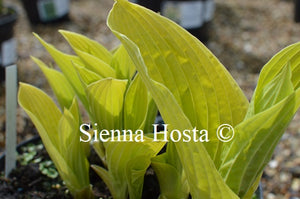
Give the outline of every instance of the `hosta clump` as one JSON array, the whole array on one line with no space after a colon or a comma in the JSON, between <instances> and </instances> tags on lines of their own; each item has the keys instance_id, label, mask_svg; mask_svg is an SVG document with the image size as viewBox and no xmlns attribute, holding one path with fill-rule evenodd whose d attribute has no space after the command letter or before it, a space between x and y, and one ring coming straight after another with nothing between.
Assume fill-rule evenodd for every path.
<instances>
[{"instance_id":1,"label":"hosta clump","mask_svg":"<svg viewBox=\"0 0 300 199\"><path fill-rule=\"evenodd\" d=\"M250 104L237 84L225 68L209 50L199 41L177 25L165 18L140 6L128 2L124 0L117 0L108 18L108 24L111 29L124 45L135 64L140 75L155 101L165 121L169 126L169 130L176 129L208 129L210 141L206 143L185 142L169 143L166 153L156 157L152 161L159 179L163 198L180 198L190 192L193 198L251 198L258 184L264 167L270 159L275 147L284 131L298 109L300 104L300 62L298 58L300 54L300 42L286 48L273 57L262 69L256 89ZM216 131L221 124L229 124L234 127L235 136L231 142L223 143L217 138ZM173 194L176 190L179 194Z\"/></svg>"},{"instance_id":2,"label":"hosta clump","mask_svg":"<svg viewBox=\"0 0 300 199\"><path fill-rule=\"evenodd\" d=\"M74 196L78 198L92 195L88 177L88 167L89 143L80 142L80 138L86 140L100 130L124 129L139 130L149 133L157 110L154 100L170 132L200 129L208 131L208 141L204 143L180 140L176 142L169 141L165 152L157 155L165 143L153 141L151 134L146 134L144 142L101 142L94 142L93 146L103 163L104 167L91 165L107 185L113 197L117 199L134 198L141 198L142 194L144 175L150 163L156 174L160 187L160 198L174 199L179 198L211 198L215 199L242 198L251 198L258 185L264 168L270 159L276 145L300 105L300 62L297 58L300 54L300 43L289 46L274 56L262 69L254 95L250 103L230 74L212 53L197 39L173 22L149 10L125 0L117 0L108 18L108 25L115 35L121 40L122 44L117 50L110 52L96 42L78 34L66 31L60 31L73 48L76 55L68 55L61 52L37 36L59 67L61 72L50 68L37 58L32 58L41 68L49 82L57 98L60 108L44 93L38 89L27 84L21 84L19 94L19 102L34 122L51 157L60 174ZM93 127L85 137L79 131L82 121L79 111L77 99L81 102L89 116ZM235 135L230 142L222 142L216 132L223 123L233 127L225 136Z\"/></svg>"},{"instance_id":3,"label":"hosta clump","mask_svg":"<svg viewBox=\"0 0 300 199\"><path fill-rule=\"evenodd\" d=\"M57 99L60 109L55 104L44 92L30 85L20 83L19 102L31 118L38 130L49 154L74 198L93 197L88 175L90 166L87 160L89 153L89 142L96 136L92 133L103 130L127 129L133 132L139 129L146 133L150 133L157 110L155 104L142 81L124 47L120 45L115 51L111 52L98 43L81 35L67 31L60 31L75 51L76 55L65 54L35 35L52 56L62 72L49 67L39 59L32 57L45 75ZM94 148L102 161L105 168L93 165L93 169L99 174L108 186L114 198L126 198L128 194L134 198L141 198L142 192L144 175L151 162L152 158L163 148L164 142L153 142L146 134L143 142L121 143L110 141L109 136L105 139L107 143L97 141L93 142ZM78 107L77 98L79 98L90 118L90 124L83 124ZM82 130L82 125L89 127L93 126L93 129ZM140 135L133 134L134 138Z\"/></svg>"}]
</instances>

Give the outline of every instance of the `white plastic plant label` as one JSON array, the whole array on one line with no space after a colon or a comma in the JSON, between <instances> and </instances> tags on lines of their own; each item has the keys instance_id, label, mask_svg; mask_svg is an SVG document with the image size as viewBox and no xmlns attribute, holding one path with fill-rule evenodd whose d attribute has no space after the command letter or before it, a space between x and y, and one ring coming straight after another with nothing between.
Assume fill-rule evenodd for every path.
<instances>
[{"instance_id":1,"label":"white plastic plant label","mask_svg":"<svg viewBox=\"0 0 300 199\"><path fill-rule=\"evenodd\" d=\"M211 21L213 17L215 9L215 4L214 0L207 0L205 1L204 2L204 18L205 22Z\"/></svg>"},{"instance_id":2,"label":"white plastic plant label","mask_svg":"<svg viewBox=\"0 0 300 199\"><path fill-rule=\"evenodd\" d=\"M202 1L192 1L188 2L182 2L180 5L181 16L181 20L180 25L185 28L189 29L190 28L197 28L201 27L204 21L203 14L203 9L204 5Z\"/></svg>"},{"instance_id":3,"label":"white plastic plant label","mask_svg":"<svg viewBox=\"0 0 300 199\"><path fill-rule=\"evenodd\" d=\"M204 22L204 12L203 14L204 5L203 1L185 1L181 2L171 1L167 1L163 3L162 8L162 15L174 21L184 28L188 29L193 28L198 28L202 26Z\"/></svg>"},{"instance_id":4,"label":"white plastic plant label","mask_svg":"<svg viewBox=\"0 0 300 199\"><path fill-rule=\"evenodd\" d=\"M12 38L12 39L7 40L3 42L2 41L1 47L1 51L0 60L1 66L5 67L12 64L16 62L17 55L16 54L16 40Z\"/></svg>"},{"instance_id":5,"label":"white plastic plant label","mask_svg":"<svg viewBox=\"0 0 300 199\"><path fill-rule=\"evenodd\" d=\"M37 5L39 16L41 20L41 21L45 22L57 19L58 18L63 16L69 12L69 0L38 0Z\"/></svg>"},{"instance_id":6,"label":"white plastic plant label","mask_svg":"<svg viewBox=\"0 0 300 199\"><path fill-rule=\"evenodd\" d=\"M63 16L69 12L69 8L70 0L54 0L55 4L56 13L58 17L59 17Z\"/></svg>"}]
</instances>

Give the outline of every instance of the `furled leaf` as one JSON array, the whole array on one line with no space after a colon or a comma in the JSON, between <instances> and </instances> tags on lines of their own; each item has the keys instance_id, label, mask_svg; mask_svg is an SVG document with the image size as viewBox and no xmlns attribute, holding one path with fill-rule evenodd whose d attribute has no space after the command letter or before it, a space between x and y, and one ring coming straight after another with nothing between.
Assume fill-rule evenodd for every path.
<instances>
[{"instance_id":1,"label":"furled leaf","mask_svg":"<svg viewBox=\"0 0 300 199\"><path fill-rule=\"evenodd\" d=\"M247 116L244 121L235 127L235 134L236 136L232 142L227 144L222 153L223 160L220 168L220 172L228 184L239 196L244 197L245 195L261 175L263 169L270 159L275 147L295 113L299 107L299 97L300 89L294 90L292 79L293 74L291 67L295 69L294 72L300 66L297 62L293 62L294 66L289 65L291 63L288 59L288 64L282 67L278 74L268 81L263 78L269 78L265 76L261 77L248 110ZM281 52L272 58L276 60L278 56L280 57L282 52ZM247 193L248 197L252 194ZM268 63L265 67L269 67ZM275 68L277 65L273 65Z\"/></svg>"},{"instance_id":2,"label":"furled leaf","mask_svg":"<svg viewBox=\"0 0 300 199\"><path fill-rule=\"evenodd\" d=\"M261 92L256 95L255 94L254 108L255 113L258 113L263 111L271 107L282 100L287 96L291 94L294 90L293 83L292 85L291 78L292 74L291 73L291 69L289 65L286 66L286 67L282 69L282 71L267 84L263 87Z\"/></svg>"},{"instance_id":3,"label":"furled leaf","mask_svg":"<svg viewBox=\"0 0 300 199\"><path fill-rule=\"evenodd\" d=\"M131 59L123 45L120 45L120 46L116 51L113 56L112 63L111 62L112 67L116 70L117 78L122 79L126 79L131 80L136 71L134 64Z\"/></svg>"},{"instance_id":4,"label":"furled leaf","mask_svg":"<svg viewBox=\"0 0 300 199\"><path fill-rule=\"evenodd\" d=\"M38 65L43 72L47 79L55 95L56 96L62 110L65 108L63 107L69 108L72 103L75 93L72 87L66 79L65 76L56 70L50 68L44 63L40 60L34 57L32 57L33 61Z\"/></svg>"},{"instance_id":5,"label":"furled leaf","mask_svg":"<svg viewBox=\"0 0 300 199\"><path fill-rule=\"evenodd\" d=\"M91 166L95 171L101 178L104 182L110 191L111 194L113 198L117 198L118 196L118 190L113 189L115 188L112 183L113 180L112 180L110 175L108 171L101 167L96 165L91 165Z\"/></svg>"},{"instance_id":6,"label":"furled leaf","mask_svg":"<svg viewBox=\"0 0 300 199\"><path fill-rule=\"evenodd\" d=\"M80 143L79 132L79 111L76 99L73 103L69 110L65 108L64 113L60 121L58 126L59 146L60 152L67 163L73 172L76 173L77 180L79 184L79 187L73 187L76 189L70 192L75 192L81 189L89 188L89 164L87 159L85 155L86 154L84 149L82 143ZM69 183L68 187L72 187L73 185ZM72 153L69 152L72 151Z\"/></svg>"},{"instance_id":7,"label":"furled leaf","mask_svg":"<svg viewBox=\"0 0 300 199\"><path fill-rule=\"evenodd\" d=\"M86 87L90 84L99 80L103 79L103 77L84 67L80 66L76 64L74 64L75 67L81 80L85 86Z\"/></svg>"},{"instance_id":8,"label":"furled leaf","mask_svg":"<svg viewBox=\"0 0 300 199\"><path fill-rule=\"evenodd\" d=\"M235 136L233 140L229 145L229 149L224 149L223 155L224 159L219 170L228 185L241 197L243 197L259 176L265 166L269 161L276 145L280 139L285 129L299 106L299 100L300 90L299 88L296 94L294 92L279 103L273 106L265 111L255 115L235 127Z\"/></svg>"},{"instance_id":9,"label":"furled leaf","mask_svg":"<svg viewBox=\"0 0 300 199\"><path fill-rule=\"evenodd\" d=\"M282 69L283 68L289 63L291 67L292 75L292 82L294 86L295 90L296 89L300 87L300 69L299 65L300 59L300 42L293 44L285 48L275 55L273 57L263 68L261 71L260 76L258 81L258 85L265 85L269 82L272 81L273 78L279 74ZM260 92L262 88L263 87L259 88L256 88L256 92Z\"/></svg>"},{"instance_id":10,"label":"furled leaf","mask_svg":"<svg viewBox=\"0 0 300 199\"><path fill-rule=\"evenodd\" d=\"M96 141L92 143L94 149L97 154L105 167L107 167L106 159L105 154L105 149L102 142Z\"/></svg>"},{"instance_id":11,"label":"furled leaf","mask_svg":"<svg viewBox=\"0 0 300 199\"><path fill-rule=\"evenodd\" d=\"M42 91L28 84L20 83L20 87L18 96L18 100L20 105L26 112L30 117L34 119L33 122L37 124L41 130L43 129L41 136L42 140L45 141L45 145L53 146L47 148L58 148L58 136L57 127L60 119L62 115L61 113L53 101ZM47 107L44 105L47 104Z\"/></svg>"},{"instance_id":12,"label":"furled leaf","mask_svg":"<svg viewBox=\"0 0 300 199\"><path fill-rule=\"evenodd\" d=\"M159 199L169 199L167 198L177 199L175 198L181 199L188 198L189 192L189 187L187 183L186 179L184 175L182 175L182 170L179 170L173 166L174 165L168 163L168 157L166 153L160 155L153 158L152 159L151 165L153 168L157 176L159 182L160 188L160 195Z\"/></svg>"},{"instance_id":13,"label":"furled leaf","mask_svg":"<svg viewBox=\"0 0 300 199\"><path fill-rule=\"evenodd\" d=\"M108 64L96 57L85 52L75 49L76 54L81 58L86 65L86 68L92 71L101 76L106 77L116 77L116 73L114 69Z\"/></svg>"},{"instance_id":14,"label":"furled leaf","mask_svg":"<svg viewBox=\"0 0 300 199\"><path fill-rule=\"evenodd\" d=\"M108 64L110 64L112 58L112 54L104 47L96 41L90 39L85 36L81 35L77 33L72 32L63 30L58 31L63 35L73 48L73 49L77 49L81 51L85 52L98 58Z\"/></svg>"},{"instance_id":15,"label":"furled leaf","mask_svg":"<svg viewBox=\"0 0 300 199\"><path fill-rule=\"evenodd\" d=\"M128 135L125 137L121 135L120 140L127 140L128 142L123 142L109 141L104 143L106 153L108 170L106 172L104 169L97 167L93 167L97 172L104 180L107 184L112 194L115 199L122 199L126 198L129 193L129 198L133 199L137 198L141 198L144 178L145 173L150 164L150 159L156 155L160 151L164 144L163 142L153 142L153 139L144 136L140 136L144 134L136 134ZM131 138L136 141L129 142ZM139 140L143 140L143 142L135 142Z\"/></svg>"},{"instance_id":16,"label":"furled leaf","mask_svg":"<svg viewBox=\"0 0 300 199\"><path fill-rule=\"evenodd\" d=\"M21 83L18 96L19 104L26 112L32 120L40 135L45 147L56 167L60 175L68 187L75 198L84 193L86 198L92 198L91 189L88 179L88 167L87 160L84 155L84 152L80 146L79 139L75 140L70 139L70 136L75 136L69 132L74 131L74 125L79 124L78 115L74 114L74 117L71 113L77 113L74 107L76 102L73 103L70 108L70 112L66 110L64 114L61 113L53 101L42 91L30 85ZM70 150L76 153L70 153L70 151L62 148L63 147L71 147ZM72 145L61 145L62 142L67 144L69 143ZM81 162L77 162L82 160L82 158L85 159ZM76 128L75 131L79 131ZM77 145L74 143L77 142Z\"/></svg>"},{"instance_id":17,"label":"furled leaf","mask_svg":"<svg viewBox=\"0 0 300 199\"><path fill-rule=\"evenodd\" d=\"M91 112L93 113L93 117L97 123L99 129L122 129L123 125L123 111L124 97L126 90L127 80L119 80L110 78L106 78L93 83L87 87L87 95L90 107Z\"/></svg>"},{"instance_id":18,"label":"furled leaf","mask_svg":"<svg viewBox=\"0 0 300 199\"><path fill-rule=\"evenodd\" d=\"M66 54L61 52L46 42L37 35L35 33L35 35L50 54L53 58L65 76L76 93L83 104L86 108L87 111L88 109L88 105L86 97L84 88L77 74L77 72L73 64L75 63L81 65L83 65L82 61L78 57Z\"/></svg>"},{"instance_id":19,"label":"furled leaf","mask_svg":"<svg viewBox=\"0 0 300 199\"><path fill-rule=\"evenodd\" d=\"M145 124L143 123L146 118L148 102L151 99L148 99L148 93L147 89L142 81L139 76L140 75L137 75L129 86L128 90L127 90L125 98L124 111L124 129L130 129L134 131L138 130L139 129L144 129L143 125Z\"/></svg>"},{"instance_id":20,"label":"furled leaf","mask_svg":"<svg viewBox=\"0 0 300 199\"><path fill-rule=\"evenodd\" d=\"M146 117L144 121L144 128L143 128L145 133L152 133L153 131L153 125L158 112L157 107L150 93L148 93L148 104L147 113Z\"/></svg>"},{"instance_id":21,"label":"furled leaf","mask_svg":"<svg viewBox=\"0 0 300 199\"><path fill-rule=\"evenodd\" d=\"M256 109L258 109L259 103L266 101L269 103L273 101L272 105L277 102L293 89L295 90L300 87L300 61L299 57L300 53L300 43L296 43L282 50L273 57L263 68L260 74L257 86L253 95L250 106L247 113L247 118L251 117L251 116L260 111ZM284 79L277 74L281 74L281 76L285 76L281 71L283 70L289 70L285 73L289 73L291 82L287 81L282 82ZM262 99L263 95L267 95L266 88L268 89L268 95L273 94L267 98L269 99ZM278 78L280 79L281 83L276 83ZM271 89L269 85L274 85ZM283 85L283 83L290 84L288 85Z\"/></svg>"}]
</instances>

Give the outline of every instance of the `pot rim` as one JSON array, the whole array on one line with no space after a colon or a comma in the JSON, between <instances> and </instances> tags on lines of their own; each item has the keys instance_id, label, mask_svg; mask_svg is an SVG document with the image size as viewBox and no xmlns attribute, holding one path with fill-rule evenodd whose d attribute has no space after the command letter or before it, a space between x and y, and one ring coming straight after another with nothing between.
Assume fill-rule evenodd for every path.
<instances>
[{"instance_id":1,"label":"pot rim","mask_svg":"<svg viewBox=\"0 0 300 199\"><path fill-rule=\"evenodd\" d=\"M40 136L38 135L40 134L36 135L35 135L27 140L23 141L17 145L16 150L19 153L21 149L21 147L22 147L30 143L36 143L41 140ZM5 167L5 159L6 155L5 150L0 156L0 172L3 171L4 171Z\"/></svg>"},{"instance_id":2,"label":"pot rim","mask_svg":"<svg viewBox=\"0 0 300 199\"><path fill-rule=\"evenodd\" d=\"M7 14L0 16L0 26L4 26L8 24L14 24L16 21L18 16L17 13L16 9L10 6L6 7L5 7L8 12L7 13Z\"/></svg>"}]
</instances>

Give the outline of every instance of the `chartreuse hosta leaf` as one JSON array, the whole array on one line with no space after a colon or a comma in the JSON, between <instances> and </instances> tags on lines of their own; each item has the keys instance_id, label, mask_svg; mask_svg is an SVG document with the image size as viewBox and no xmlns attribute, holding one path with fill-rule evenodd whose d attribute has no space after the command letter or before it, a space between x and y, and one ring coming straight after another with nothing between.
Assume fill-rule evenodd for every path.
<instances>
[{"instance_id":1,"label":"chartreuse hosta leaf","mask_svg":"<svg viewBox=\"0 0 300 199\"><path fill-rule=\"evenodd\" d=\"M261 73L258 84L253 97L245 120L235 127L236 136L233 142L228 144L224 149L222 155L224 159L220 168L220 172L225 178L228 185L237 193L241 196L245 195L249 187L260 177L264 167L270 159L274 149L279 140L290 121L299 107L300 97L300 90L297 86L298 79L294 77L299 75L297 73L300 67L300 60L296 61L292 58L296 51L289 51L289 49L296 49L300 44L298 43L286 48L273 57L273 59L265 65ZM268 69L273 66L276 70L280 69L271 80L265 74L266 72L272 74ZM282 62L275 64L274 61L281 57L283 52L288 53L284 55L292 59L285 59L286 63Z\"/></svg>"},{"instance_id":2,"label":"chartreuse hosta leaf","mask_svg":"<svg viewBox=\"0 0 300 199\"><path fill-rule=\"evenodd\" d=\"M114 6L113 10L110 14L108 22L111 29L125 35L137 45L146 64L149 75L152 79L165 85L172 93L183 110L185 115L189 118L191 124L199 129L207 129L210 134L210 142L204 144L213 160L218 161L218 150L221 146L215 133L219 125L225 123L236 125L244 118L248 106L248 102L241 90L225 68L203 44L179 26L167 19L142 7L120 0Z\"/></svg>"},{"instance_id":3,"label":"chartreuse hosta leaf","mask_svg":"<svg viewBox=\"0 0 300 199\"><path fill-rule=\"evenodd\" d=\"M169 143L169 145L175 144L181 162L185 162L182 165L187 176L191 192L193 198L238 198L229 188L224 182L222 178L217 171L212 160L206 150L203 144L194 142L186 143L180 141L176 143ZM126 44L129 54L133 55L133 58L140 74L143 79L145 84L151 93L163 117L168 123L171 130L176 129L180 131L187 129L193 129L188 119L183 112L172 93L163 85L150 79L146 71L146 67L141 56L140 56L138 48L129 40L125 36L119 39L121 39L124 44ZM179 183L177 182L172 182L169 177L169 183ZM167 189L162 191L168 192L170 190ZM199 165L196 168L195 165Z\"/></svg>"},{"instance_id":4,"label":"chartreuse hosta leaf","mask_svg":"<svg viewBox=\"0 0 300 199\"><path fill-rule=\"evenodd\" d=\"M152 157L151 165L153 168L157 176L161 189L161 193L159 199L164 199L173 198L173 199L180 198L178 199L188 198L190 189L189 188L187 181L182 169L181 164L174 161L170 163L169 161L170 157L169 157L172 152L168 152L174 148L174 144L170 144L167 148L167 153L164 153L153 158ZM176 161L180 161L178 157ZM177 156L177 153L173 153L176 154Z\"/></svg>"},{"instance_id":5,"label":"chartreuse hosta leaf","mask_svg":"<svg viewBox=\"0 0 300 199\"><path fill-rule=\"evenodd\" d=\"M135 73L136 71L135 67L131 59L123 45L119 45L121 46L114 52L113 58L111 64L112 67L116 70L117 78L123 79L127 79L130 81Z\"/></svg>"},{"instance_id":6,"label":"chartreuse hosta leaf","mask_svg":"<svg viewBox=\"0 0 300 199\"><path fill-rule=\"evenodd\" d=\"M97 42L86 37L82 35L68 31L60 30L60 33L65 37L72 47L78 56L87 64L86 67L91 70L104 77L115 77L119 79L127 79L131 80L131 79L135 72L135 67L132 62L126 51L122 45L112 54Z\"/></svg>"},{"instance_id":7,"label":"chartreuse hosta leaf","mask_svg":"<svg viewBox=\"0 0 300 199\"><path fill-rule=\"evenodd\" d=\"M162 25L167 26L170 22L140 7L136 7L132 4L125 1L118 1L115 5L109 17L109 23L110 27L122 41L128 52L132 57L137 68L147 87L151 93L166 123L170 124L170 129L177 129L181 131L185 129L192 129L192 125L188 118L185 115L177 100L168 88L161 84L151 79L150 75L148 74L149 68L146 68L146 66L138 48L130 39L123 34L118 27L123 25L117 24L122 19L120 18L127 17L138 13L144 16L144 18L148 16L147 21L159 21L156 23L167 23ZM237 197L224 182L222 178L217 171L212 160L203 144L194 142L186 143L180 141L175 144L180 159L188 180L191 192L193 198L237 198ZM135 17L132 18L134 24L139 24L144 27L137 28L149 31L154 28L146 27L147 23L134 20ZM149 35L157 36L157 33L150 32ZM156 59L164 60L163 56ZM171 23L171 26L175 26L175 24ZM153 41L160 38L152 39ZM171 51L170 53L170 57L172 57ZM199 165L199 167L195 167L195 165ZM182 77L175 77L179 79ZM156 47L150 45L150 47ZM156 69L157 72L160 69ZM168 143L171 145L174 143ZM130 7L135 7L134 9ZM157 65L153 66L149 63L152 67Z\"/></svg>"},{"instance_id":8,"label":"chartreuse hosta leaf","mask_svg":"<svg viewBox=\"0 0 300 199\"><path fill-rule=\"evenodd\" d=\"M114 69L108 64L96 57L85 52L75 49L74 49L76 53L83 61L86 65L86 68L104 77L116 77L116 73Z\"/></svg>"},{"instance_id":9,"label":"chartreuse hosta leaf","mask_svg":"<svg viewBox=\"0 0 300 199\"><path fill-rule=\"evenodd\" d=\"M138 130L139 129L144 129L144 120L146 119L145 115L147 115L147 108L150 100L151 100L150 96L148 96L148 92L147 89L141 79L139 75L137 75L132 82L129 87L126 93L124 107L124 129L130 129L134 131ZM154 122L154 118L153 117L152 123ZM149 133L151 132L147 132L145 133Z\"/></svg>"},{"instance_id":10,"label":"chartreuse hosta leaf","mask_svg":"<svg viewBox=\"0 0 300 199\"><path fill-rule=\"evenodd\" d=\"M126 90L127 80L122 80L107 78L108 79L103 79L89 85L87 89L87 95L89 102L91 112L93 112L93 117L97 123L98 129L122 129L123 125L123 116L122 112L123 112L124 97Z\"/></svg>"},{"instance_id":11,"label":"chartreuse hosta leaf","mask_svg":"<svg viewBox=\"0 0 300 199\"><path fill-rule=\"evenodd\" d=\"M289 63L291 67L292 73L292 82L294 86L295 89L300 87L300 69L299 65L300 59L300 43L296 43L294 44L289 46L282 50L271 59L263 68L260 74L259 80L258 81L258 85L265 85L269 82L281 71L283 67ZM257 88L255 92L259 92L262 88Z\"/></svg>"},{"instance_id":12,"label":"chartreuse hosta leaf","mask_svg":"<svg viewBox=\"0 0 300 199\"><path fill-rule=\"evenodd\" d=\"M193 142L187 143L180 142L176 143L169 143L169 146L175 145L189 184L193 198L235 198L239 197L250 198L257 185L263 169L270 158L277 142L300 105L299 72L300 61L299 56L299 44L292 45L278 54L263 68L254 97L248 109L248 103L241 91L232 78L217 60L200 42L173 23L162 17L146 9L123 0L118 0L109 16L108 23L113 32L118 36L132 58L145 84L151 93L166 123L170 124L169 130L177 129L179 130L190 129L195 126L199 129L208 129L208 133L215 132L217 126L223 123L232 124L236 136L233 141L227 144L223 144L217 141L213 134L209 134L209 143L205 145ZM169 150L164 157L154 159L153 164L160 163L166 163L175 168L174 175L180 175L180 165L174 161L175 150ZM161 186L163 192L167 193L170 188ZM161 174L169 177L168 174Z\"/></svg>"},{"instance_id":13,"label":"chartreuse hosta leaf","mask_svg":"<svg viewBox=\"0 0 300 199\"><path fill-rule=\"evenodd\" d=\"M146 88L137 74L128 87L128 80L121 80L110 78L103 79L93 83L87 87L87 93L90 106L94 113L94 117L99 131L104 129L109 130L120 130L121 134L112 141L94 143L94 148L106 166L108 170L94 165L93 167L98 174L104 181L110 190L113 198L120 199L124 199L129 195L130 198L141 198L143 184L143 180L146 170L149 166L152 158L159 152L165 143L163 142L153 142L153 138L144 137L143 141L137 142L130 141L142 136L134 133L137 130L144 130L145 122L148 118L148 114L156 116L148 109L151 99ZM123 136L122 130L131 130L131 135ZM124 137L130 142L117 142L118 139L122 140ZM105 139L109 139L110 136L106 136Z\"/></svg>"},{"instance_id":14,"label":"chartreuse hosta leaf","mask_svg":"<svg viewBox=\"0 0 300 199\"><path fill-rule=\"evenodd\" d=\"M82 66L77 65L79 64L74 64L74 66L76 69L81 80L84 85L85 88L92 83L97 81L103 79L103 77L88 69Z\"/></svg>"},{"instance_id":15,"label":"chartreuse hosta leaf","mask_svg":"<svg viewBox=\"0 0 300 199\"><path fill-rule=\"evenodd\" d=\"M174 23L150 11L126 1L117 1L109 17L108 22L110 27L117 35L134 60L137 67L144 81L149 78L157 81L156 83L150 82L146 84L157 104L161 112L166 123L172 125L172 129L192 129L193 125L200 129L207 129L210 133L210 140L205 149L202 143L189 143L189 145L180 142L175 145L187 176L193 197L201 197L222 198L235 197L233 193L225 184L215 168L212 159L218 162L218 147L221 147L216 137L215 132L218 126L223 123L228 123L234 125L240 122L245 115L248 103L242 92L225 69L211 53L197 40ZM200 160L205 160L203 164L204 169L196 171L188 165L195 165ZM181 173L179 164L169 159L168 163L175 168ZM210 177L218 186L209 186L213 182L209 182ZM211 173L207 177L205 169L211 169ZM133 43L129 41L133 41L139 48L141 55ZM186 125L182 124L183 117L187 120ZM176 100L173 105L167 100ZM143 60L148 68L143 68ZM180 110L175 109L175 102ZM158 82L164 84L167 88L159 84ZM143 30L142 33L135 30ZM133 29L128 29L129 25Z\"/></svg>"},{"instance_id":16,"label":"chartreuse hosta leaf","mask_svg":"<svg viewBox=\"0 0 300 199\"><path fill-rule=\"evenodd\" d=\"M137 199L142 197L142 191L144 179L144 175L146 171L150 164L150 159L156 155L161 149L165 143L163 142L153 142L153 139L144 136L144 142L105 142L104 145L107 159L108 171L98 166L92 165L93 168L106 183L108 186L114 199L126 199L129 193L129 198L133 199ZM140 135L134 134L132 136L133 140ZM131 137L127 134L126 138L128 141ZM124 139L122 135L121 139Z\"/></svg>"},{"instance_id":17,"label":"chartreuse hosta leaf","mask_svg":"<svg viewBox=\"0 0 300 199\"><path fill-rule=\"evenodd\" d=\"M32 57L33 61L38 65L43 72L47 79L56 96L62 111L64 107L69 108L72 103L74 96L76 95L72 87L66 79L65 76L56 70L50 68L44 63L40 60L34 57Z\"/></svg>"},{"instance_id":18,"label":"chartreuse hosta leaf","mask_svg":"<svg viewBox=\"0 0 300 199\"><path fill-rule=\"evenodd\" d=\"M112 58L112 54L103 46L98 43L99 42L90 39L85 36L81 35L77 33L72 32L63 30L58 31L64 36L73 48L89 54L98 58L108 64L110 64Z\"/></svg>"},{"instance_id":19,"label":"chartreuse hosta leaf","mask_svg":"<svg viewBox=\"0 0 300 199\"><path fill-rule=\"evenodd\" d=\"M61 70L62 72L69 82L79 98L87 110L88 110L88 105L85 93L85 91L84 87L81 82L76 70L73 65L74 65L74 63L78 64L82 66L84 65L79 57L78 57L71 55L66 54L61 52L54 47L43 40L37 35L35 33L35 35L50 54L53 58Z\"/></svg>"},{"instance_id":20,"label":"chartreuse hosta leaf","mask_svg":"<svg viewBox=\"0 0 300 199\"><path fill-rule=\"evenodd\" d=\"M93 122L93 130L119 130L128 129L132 131L141 130L146 133L151 132L150 127L151 127L157 112L156 105L147 90L136 71L135 67L125 48L121 46L112 53L103 48L96 42L78 34L65 31L60 31L70 44L78 56L67 55L59 51L38 37L40 41L50 53L62 71L64 75L82 101ZM165 144L161 142L152 142L152 138L146 138L145 142L131 144L138 152L134 150L124 151L124 144L115 143L106 145L102 142L94 142L94 148L104 164L109 169L97 168L97 171L101 176L113 194L121 198L125 198L129 195L130 198L141 198L143 183L143 177L150 164L150 159L156 155ZM70 125L73 121L68 112L65 112L65 116L58 125L63 139L66 139L66 143L59 142L60 150L67 151L75 144L74 139L81 139L75 136L72 139L62 132L71 130L71 126L77 126L78 123ZM120 154L119 150L126 152L127 158L123 159L122 164L117 164L115 160L111 161L110 156L116 156ZM119 149L115 152L112 147L105 146L115 146ZM88 132L86 138L94 133ZM122 189L119 194L120 186Z\"/></svg>"},{"instance_id":21,"label":"chartreuse hosta leaf","mask_svg":"<svg viewBox=\"0 0 300 199\"><path fill-rule=\"evenodd\" d=\"M89 165L85 153L84 146L79 141L79 127L80 119L76 97L69 109L65 109L62 114L53 101L42 91L30 85L21 83L18 96L19 104L26 112L34 123L49 154L56 167L66 184L74 198L93 198L91 187L89 183L89 174L88 176Z\"/></svg>"}]
</instances>

